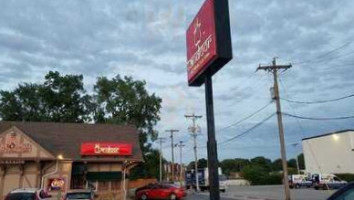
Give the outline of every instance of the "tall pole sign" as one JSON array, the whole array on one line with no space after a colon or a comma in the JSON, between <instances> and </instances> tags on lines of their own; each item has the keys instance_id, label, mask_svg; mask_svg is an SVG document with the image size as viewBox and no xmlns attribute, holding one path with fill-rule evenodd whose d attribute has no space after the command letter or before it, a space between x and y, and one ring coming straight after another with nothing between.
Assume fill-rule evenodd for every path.
<instances>
[{"instance_id":1,"label":"tall pole sign","mask_svg":"<svg viewBox=\"0 0 354 200\"><path fill-rule=\"evenodd\" d=\"M208 140L207 144L208 150L208 163L210 190L210 199L215 200L220 200L218 170L217 145L215 137L215 129L213 103L212 76L227 63L232 59L232 49L228 0L205 0L197 15L193 20L188 29L186 34L187 46L187 60L188 82L189 86L200 86L205 82L205 90L207 118Z\"/></svg>"}]
</instances>

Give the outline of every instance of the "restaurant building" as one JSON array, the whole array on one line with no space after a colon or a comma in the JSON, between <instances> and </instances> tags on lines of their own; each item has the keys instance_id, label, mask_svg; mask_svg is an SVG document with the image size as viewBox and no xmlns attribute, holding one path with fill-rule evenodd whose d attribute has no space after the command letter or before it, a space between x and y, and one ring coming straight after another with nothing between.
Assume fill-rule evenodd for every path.
<instances>
[{"instance_id":1,"label":"restaurant building","mask_svg":"<svg viewBox=\"0 0 354 200\"><path fill-rule=\"evenodd\" d=\"M55 195L59 193L64 193L71 189L81 189L90 188L94 189L99 196L110 195L108 198L121 199L128 194L127 188L130 170L139 163L143 161L142 154L140 148L137 130L132 126L126 126L94 124L52 123L32 122L0 122L0 198L2 198L9 192L14 189L27 187L34 188L43 188L51 194Z\"/></svg>"}]
</instances>

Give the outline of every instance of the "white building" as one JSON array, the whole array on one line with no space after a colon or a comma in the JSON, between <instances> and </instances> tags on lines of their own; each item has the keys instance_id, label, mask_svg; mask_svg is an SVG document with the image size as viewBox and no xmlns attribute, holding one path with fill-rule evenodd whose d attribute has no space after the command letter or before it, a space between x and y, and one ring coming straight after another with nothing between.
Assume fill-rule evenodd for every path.
<instances>
[{"instance_id":1,"label":"white building","mask_svg":"<svg viewBox=\"0 0 354 200\"><path fill-rule=\"evenodd\" d=\"M302 140L303 151L304 155L306 172L309 173L339 174L344 173L354 173L354 130L345 130L317 136L306 138Z\"/></svg>"}]
</instances>

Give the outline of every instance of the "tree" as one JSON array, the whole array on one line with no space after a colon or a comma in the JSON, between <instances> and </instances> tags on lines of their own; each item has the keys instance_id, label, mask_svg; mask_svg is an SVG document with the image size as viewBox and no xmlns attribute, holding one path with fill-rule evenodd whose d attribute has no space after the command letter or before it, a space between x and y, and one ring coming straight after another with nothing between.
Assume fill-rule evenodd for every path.
<instances>
[{"instance_id":1,"label":"tree","mask_svg":"<svg viewBox=\"0 0 354 200\"><path fill-rule=\"evenodd\" d=\"M203 168L207 168L208 166L208 161L206 159L202 158L203 159L199 159L198 162L198 167L199 169ZM194 169L195 167L195 162L193 161L189 163L187 167L188 170Z\"/></svg>"},{"instance_id":2,"label":"tree","mask_svg":"<svg viewBox=\"0 0 354 200\"><path fill-rule=\"evenodd\" d=\"M290 159L288 162L288 167L291 168L295 168L296 170L297 166L296 159Z\"/></svg>"},{"instance_id":3,"label":"tree","mask_svg":"<svg viewBox=\"0 0 354 200\"><path fill-rule=\"evenodd\" d=\"M154 177L158 179L159 179L159 167L155 167L158 166L159 166L159 158L160 154L158 150L154 149L151 149L145 156L145 163L140 163L137 167L133 168L131 172L130 179L145 178L149 178Z\"/></svg>"},{"instance_id":4,"label":"tree","mask_svg":"<svg viewBox=\"0 0 354 200\"><path fill-rule=\"evenodd\" d=\"M282 171L283 169L282 163L282 159L277 159L273 161L272 164L272 170L275 171Z\"/></svg>"},{"instance_id":5,"label":"tree","mask_svg":"<svg viewBox=\"0 0 354 200\"><path fill-rule=\"evenodd\" d=\"M302 153L298 155L299 168L302 170L305 170L305 167L304 154Z\"/></svg>"},{"instance_id":6,"label":"tree","mask_svg":"<svg viewBox=\"0 0 354 200\"><path fill-rule=\"evenodd\" d=\"M2 120L11 121L36 121L59 122L72 122L76 123L91 122L100 123L123 124L130 124L135 126L139 132L139 140L143 155L146 162L140 165L137 170L133 171L135 177L157 177L156 172L156 164L159 160L159 156L156 150L152 149L150 141L154 141L158 133L153 128L160 119L159 115L162 100L154 94L149 94L146 89L146 83L143 81L137 81L129 77L122 78L118 75L112 79L108 79L105 77L99 77L94 87L94 95L87 95L84 87L82 75L62 75L58 72L50 72L46 75L43 83L27 83L21 84L12 91L0 91L0 116Z\"/></svg>"},{"instance_id":7,"label":"tree","mask_svg":"<svg viewBox=\"0 0 354 200\"><path fill-rule=\"evenodd\" d=\"M228 176L233 172L240 172L245 166L249 165L249 160L247 159L235 158L237 159L226 159L221 162L220 161L220 166L222 170L223 173Z\"/></svg>"},{"instance_id":8,"label":"tree","mask_svg":"<svg viewBox=\"0 0 354 200\"><path fill-rule=\"evenodd\" d=\"M198 162L198 167L201 168L207 168L208 166L208 161L206 159L202 158L203 159L199 159Z\"/></svg>"},{"instance_id":9,"label":"tree","mask_svg":"<svg viewBox=\"0 0 354 200\"><path fill-rule=\"evenodd\" d=\"M156 154L155 150L152 150L151 145L148 141L150 140L154 141L157 137L157 131L153 128L160 119L159 115L161 107L162 100L154 94L149 94L145 87L147 82L134 80L130 77L126 77L122 78L118 75L111 79L104 77L99 77L95 86L94 87L95 95L94 99L96 104L94 118L96 123L128 124L136 126L139 131L140 146L142 150L145 163L141 164L132 171L132 177L157 177L156 172L149 167L153 167L156 169L155 161L158 164L159 156L150 156ZM151 162L155 165L150 166Z\"/></svg>"},{"instance_id":10,"label":"tree","mask_svg":"<svg viewBox=\"0 0 354 200\"><path fill-rule=\"evenodd\" d=\"M97 104L95 116L95 121L98 123L131 124L135 125L137 128L151 136L156 136L156 132L153 128L160 119L159 115L162 99L158 97L154 94L150 95L145 88L147 82L143 81L136 81L129 77L122 78L118 75L110 80L105 77L99 77L95 86L94 85L94 90L96 93L95 99Z\"/></svg>"},{"instance_id":11,"label":"tree","mask_svg":"<svg viewBox=\"0 0 354 200\"><path fill-rule=\"evenodd\" d=\"M90 96L85 94L86 92L83 86L83 75L67 75L63 76L58 72L50 71L45 77L44 83L37 84L29 83L20 84L19 86L12 91L0 91L0 116L2 120L11 121L38 121L61 122L87 122L91 120L91 109L93 105L91 101L92 100Z\"/></svg>"},{"instance_id":12,"label":"tree","mask_svg":"<svg viewBox=\"0 0 354 200\"><path fill-rule=\"evenodd\" d=\"M281 184L282 182L282 178L281 174L273 174L268 172L266 168L259 166L261 165L248 165L250 166L246 166L241 172L242 177L251 182L252 185L266 185Z\"/></svg>"},{"instance_id":13,"label":"tree","mask_svg":"<svg viewBox=\"0 0 354 200\"><path fill-rule=\"evenodd\" d=\"M249 165L251 166L246 166L242 171L241 173L242 177L251 182L252 185L257 185L264 184L265 180L265 176L266 176L268 172L266 171L265 170L263 167L255 165L253 166Z\"/></svg>"},{"instance_id":14,"label":"tree","mask_svg":"<svg viewBox=\"0 0 354 200\"><path fill-rule=\"evenodd\" d=\"M272 164L271 160L266 158L262 156L258 156L260 157L256 157L250 160L251 161L251 165L254 165L259 166L267 170L268 171L272 170L271 169L271 162Z\"/></svg>"}]
</instances>

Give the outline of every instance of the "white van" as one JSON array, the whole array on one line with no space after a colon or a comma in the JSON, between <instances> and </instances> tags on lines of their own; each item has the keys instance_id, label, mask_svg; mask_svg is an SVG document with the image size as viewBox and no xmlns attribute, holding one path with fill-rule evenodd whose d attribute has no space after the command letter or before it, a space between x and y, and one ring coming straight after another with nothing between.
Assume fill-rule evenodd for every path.
<instances>
[{"instance_id":1,"label":"white van","mask_svg":"<svg viewBox=\"0 0 354 200\"><path fill-rule=\"evenodd\" d=\"M344 181L339 178L333 174L312 174L312 179L314 186L314 187L316 190L321 189L325 190L330 189L338 189L348 184L347 181Z\"/></svg>"}]
</instances>

